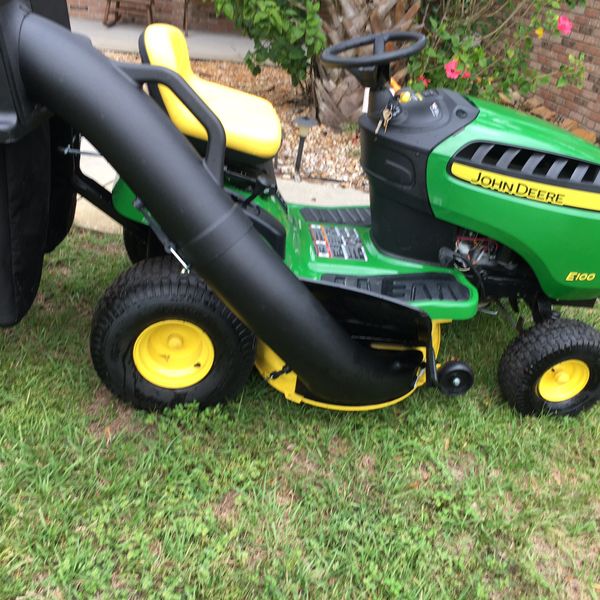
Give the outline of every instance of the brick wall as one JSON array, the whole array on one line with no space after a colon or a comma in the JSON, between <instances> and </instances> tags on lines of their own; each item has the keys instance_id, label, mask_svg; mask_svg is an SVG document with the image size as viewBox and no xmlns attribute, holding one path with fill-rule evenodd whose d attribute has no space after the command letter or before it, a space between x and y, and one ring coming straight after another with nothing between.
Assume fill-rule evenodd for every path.
<instances>
[{"instance_id":1,"label":"brick wall","mask_svg":"<svg viewBox=\"0 0 600 600\"><path fill-rule=\"evenodd\" d=\"M600 0L588 0L585 8L580 7L572 11L564 11L575 22L571 36L563 37L546 35L542 40L536 43L533 65L546 73L555 72L566 60L567 53L582 52L586 53L586 80L583 90L571 86L559 89L551 85L542 88L537 92L548 108L557 112L560 116L573 119L586 128L600 134Z\"/></svg>"},{"instance_id":2,"label":"brick wall","mask_svg":"<svg viewBox=\"0 0 600 600\"><path fill-rule=\"evenodd\" d=\"M233 32L235 28L229 20L216 17L214 6L212 2L204 2L200 0L192 0L188 10L189 28L193 29L218 32ZM182 27L183 21L183 12L184 0L155 0L154 7L154 13L155 21L166 22ZM69 10L71 16L99 20L103 18L107 0L69 0ZM127 15L124 20L146 23L145 15Z\"/></svg>"}]
</instances>

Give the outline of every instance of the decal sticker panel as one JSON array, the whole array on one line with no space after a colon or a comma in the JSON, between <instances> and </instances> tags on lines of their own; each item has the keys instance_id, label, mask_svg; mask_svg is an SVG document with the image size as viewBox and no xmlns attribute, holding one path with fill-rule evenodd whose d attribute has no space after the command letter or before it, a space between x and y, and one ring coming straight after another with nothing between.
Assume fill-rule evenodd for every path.
<instances>
[{"instance_id":1,"label":"decal sticker panel","mask_svg":"<svg viewBox=\"0 0 600 600\"><path fill-rule=\"evenodd\" d=\"M310 230L313 244L317 257L328 259L337 258L335 259L366 261L368 260L367 255L357 230L353 227L316 224L310 224Z\"/></svg>"},{"instance_id":2,"label":"decal sticker panel","mask_svg":"<svg viewBox=\"0 0 600 600\"><path fill-rule=\"evenodd\" d=\"M502 174L489 171L476 167L454 162L451 167L451 174L461 180L482 188L512 196L539 202L561 206L583 209L600 212L600 194L581 190L551 185L535 181L517 178Z\"/></svg>"},{"instance_id":3,"label":"decal sticker panel","mask_svg":"<svg viewBox=\"0 0 600 600\"><path fill-rule=\"evenodd\" d=\"M565 280L568 281L593 282L596 278L596 273L584 273L572 271L566 276Z\"/></svg>"}]
</instances>

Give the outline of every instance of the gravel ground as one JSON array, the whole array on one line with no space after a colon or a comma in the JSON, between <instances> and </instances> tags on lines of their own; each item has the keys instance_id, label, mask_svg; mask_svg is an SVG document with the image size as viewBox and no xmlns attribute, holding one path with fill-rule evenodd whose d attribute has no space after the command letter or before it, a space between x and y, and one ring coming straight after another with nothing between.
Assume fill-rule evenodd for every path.
<instances>
[{"instance_id":1,"label":"gravel ground","mask_svg":"<svg viewBox=\"0 0 600 600\"><path fill-rule=\"evenodd\" d=\"M300 87L293 87L289 75L278 67L265 67L258 76L253 76L245 65L220 61L202 61L196 60L191 62L195 73L204 78L266 98L273 104L281 119L283 128L283 142L278 156L277 165L278 174L288 178L293 176L299 137L293 121L300 116L310 116L311 108ZM367 181L359 164L360 148L357 130L337 131L322 125L318 125L311 129L305 144L302 165L302 178L308 180L324 180L337 183L342 187L350 187L367 191ZM139 60L137 55L107 52L108 57L117 60L131 62Z\"/></svg>"}]
</instances>

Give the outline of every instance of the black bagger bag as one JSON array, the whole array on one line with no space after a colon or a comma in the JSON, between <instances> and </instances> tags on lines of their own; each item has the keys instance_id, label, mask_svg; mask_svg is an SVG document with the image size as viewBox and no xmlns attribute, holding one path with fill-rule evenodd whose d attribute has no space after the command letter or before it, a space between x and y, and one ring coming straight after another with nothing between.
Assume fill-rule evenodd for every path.
<instances>
[{"instance_id":1,"label":"black bagger bag","mask_svg":"<svg viewBox=\"0 0 600 600\"><path fill-rule=\"evenodd\" d=\"M0 326L14 325L27 313L37 294L47 241L51 185L50 136L48 124L44 124L16 142L0 145Z\"/></svg>"},{"instance_id":2,"label":"black bagger bag","mask_svg":"<svg viewBox=\"0 0 600 600\"><path fill-rule=\"evenodd\" d=\"M73 221L75 197L71 184L72 175L78 164L77 158L57 151L59 147L73 146L73 133L70 126L57 118L52 118L49 112L29 98L19 73L17 34L23 17L29 9L68 28L70 27L66 0L0 0L0 326L9 326L18 323L28 311L36 296L41 276L44 254L55 248L68 233Z\"/></svg>"}]
</instances>

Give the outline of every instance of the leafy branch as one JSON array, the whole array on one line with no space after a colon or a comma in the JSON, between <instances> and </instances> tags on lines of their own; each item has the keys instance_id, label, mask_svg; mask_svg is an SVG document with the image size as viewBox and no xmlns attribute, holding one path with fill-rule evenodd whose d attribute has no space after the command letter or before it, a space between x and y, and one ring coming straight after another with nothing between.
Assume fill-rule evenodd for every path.
<instances>
[{"instance_id":1,"label":"leafy branch","mask_svg":"<svg viewBox=\"0 0 600 600\"><path fill-rule=\"evenodd\" d=\"M559 14L561 3L557 0L424 0L423 5L424 28L429 37L429 45L424 52L410 61L408 73L414 87L419 88L430 84L441 87L450 85L461 92L495 99L500 94L517 90L522 94L532 93L539 86L554 81L557 87L572 84L581 86L585 77L584 54L569 52L567 62L551 73L539 72L530 65L535 38L562 34L569 35L572 24L566 16ZM567 8L585 4L585 0L567 0Z\"/></svg>"},{"instance_id":2,"label":"leafy branch","mask_svg":"<svg viewBox=\"0 0 600 600\"><path fill-rule=\"evenodd\" d=\"M325 47L325 39L319 14L319 2L314 0L215 0L216 11L234 22L236 26L253 40L254 48L246 57L246 63L253 73L257 74L264 63L270 61L281 66L291 75L292 83L296 85L305 80L312 57L319 54Z\"/></svg>"}]
</instances>

